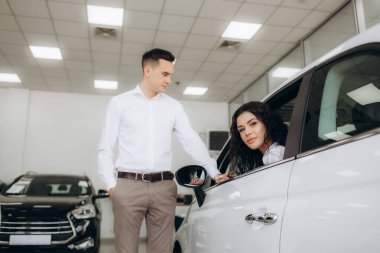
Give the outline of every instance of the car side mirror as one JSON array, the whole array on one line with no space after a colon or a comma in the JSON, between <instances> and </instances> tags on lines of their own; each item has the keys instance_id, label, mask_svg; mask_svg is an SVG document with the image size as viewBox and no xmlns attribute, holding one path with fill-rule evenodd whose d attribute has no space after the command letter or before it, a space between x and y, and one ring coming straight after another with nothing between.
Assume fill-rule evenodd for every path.
<instances>
[{"instance_id":1,"label":"car side mirror","mask_svg":"<svg viewBox=\"0 0 380 253\"><path fill-rule=\"evenodd\" d=\"M6 185L5 183L0 181L0 192L4 191L2 190L5 189L7 187L7 183Z\"/></svg>"},{"instance_id":2,"label":"car side mirror","mask_svg":"<svg viewBox=\"0 0 380 253\"><path fill-rule=\"evenodd\" d=\"M95 199L100 198L105 198L109 197L109 195L107 191L103 189L99 189L97 195L94 196Z\"/></svg>"},{"instance_id":3,"label":"car side mirror","mask_svg":"<svg viewBox=\"0 0 380 253\"><path fill-rule=\"evenodd\" d=\"M207 174L206 170L202 166L194 165L191 165L180 168L175 174L175 176L178 184L188 188L190 188L194 189L194 191L199 207L201 207L202 206L206 196L206 194L201 187L205 184L207 176ZM196 177L197 177L203 180L200 184L192 184L192 179Z\"/></svg>"}]
</instances>

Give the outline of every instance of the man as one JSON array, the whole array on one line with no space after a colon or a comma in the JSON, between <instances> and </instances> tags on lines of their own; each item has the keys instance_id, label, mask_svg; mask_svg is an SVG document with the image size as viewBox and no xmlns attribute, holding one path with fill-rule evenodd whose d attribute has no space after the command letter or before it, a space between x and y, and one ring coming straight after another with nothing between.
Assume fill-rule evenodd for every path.
<instances>
[{"instance_id":1,"label":"man","mask_svg":"<svg viewBox=\"0 0 380 253\"><path fill-rule=\"evenodd\" d=\"M142 58L143 80L137 85L135 89L114 97L110 101L106 115L104 128L98 152L99 172L105 182L113 204L115 236L117 253L137 253L141 225L144 218L146 219L148 243L148 253L167 253L172 252L172 243L177 190L177 186L173 180L174 175L170 172L172 156L171 149L171 134L175 133L186 152L190 154L196 163L205 167L213 179L217 176L216 180L223 177L216 168L216 162L209 155L199 136L191 127L187 117L180 103L163 93L167 88L174 72L174 64L175 58L170 52L160 49L154 49L145 53ZM114 165L115 150L116 143L118 147L116 163ZM114 178L116 168L117 180Z\"/></svg>"}]
</instances>

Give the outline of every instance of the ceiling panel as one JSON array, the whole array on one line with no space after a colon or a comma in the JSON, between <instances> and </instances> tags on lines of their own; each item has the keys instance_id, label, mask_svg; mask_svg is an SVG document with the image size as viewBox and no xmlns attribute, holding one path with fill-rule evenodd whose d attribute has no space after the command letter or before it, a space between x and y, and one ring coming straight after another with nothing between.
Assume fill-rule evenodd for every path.
<instances>
[{"instance_id":1,"label":"ceiling panel","mask_svg":"<svg viewBox=\"0 0 380 253\"><path fill-rule=\"evenodd\" d=\"M297 8L306 9L310 10L315 8L317 6L323 1L321 0L306 1L294 0L285 0L282 2L282 6L284 6L292 8Z\"/></svg>"},{"instance_id":2,"label":"ceiling panel","mask_svg":"<svg viewBox=\"0 0 380 253\"><path fill-rule=\"evenodd\" d=\"M194 60L203 61L208 56L209 52L208 50L198 49L189 48L185 48L181 51L180 58L181 59L190 60Z\"/></svg>"},{"instance_id":3,"label":"ceiling panel","mask_svg":"<svg viewBox=\"0 0 380 253\"><path fill-rule=\"evenodd\" d=\"M189 16L196 17L200 9L203 4L203 0L190 0L192 1L186 0L168 0L165 2L165 6L163 10L164 13L179 15L184 16Z\"/></svg>"},{"instance_id":4,"label":"ceiling panel","mask_svg":"<svg viewBox=\"0 0 380 253\"><path fill-rule=\"evenodd\" d=\"M204 18L208 18L220 20L231 20L241 4L233 1L208 0L203 2L204 3L200 11L199 16Z\"/></svg>"},{"instance_id":5,"label":"ceiling panel","mask_svg":"<svg viewBox=\"0 0 380 253\"><path fill-rule=\"evenodd\" d=\"M0 14L12 14L11 10L7 2L7 0L0 0Z\"/></svg>"},{"instance_id":6,"label":"ceiling panel","mask_svg":"<svg viewBox=\"0 0 380 253\"><path fill-rule=\"evenodd\" d=\"M10 30L17 31L19 30L18 26L14 17L10 15L0 15L0 30ZM0 7L1 9L1 5Z\"/></svg>"},{"instance_id":7,"label":"ceiling panel","mask_svg":"<svg viewBox=\"0 0 380 253\"><path fill-rule=\"evenodd\" d=\"M10 4L10 8L11 8L15 15L20 16L34 17L45 18L49 18L49 12L47 6L47 2L43 0L27 0L29 1L21 0L13 0L7 2Z\"/></svg>"},{"instance_id":8,"label":"ceiling panel","mask_svg":"<svg viewBox=\"0 0 380 253\"><path fill-rule=\"evenodd\" d=\"M25 38L27 42L29 45L38 46L57 47L58 47L58 43L57 39L55 35L51 35L36 33L24 33Z\"/></svg>"},{"instance_id":9,"label":"ceiling panel","mask_svg":"<svg viewBox=\"0 0 380 253\"><path fill-rule=\"evenodd\" d=\"M128 27L155 30L158 26L158 21L159 23L160 16L158 13L154 13L137 11L127 11L129 10L125 11L125 18L124 16L126 26Z\"/></svg>"},{"instance_id":10,"label":"ceiling panel","mask_svg":"<svg viewBox=\"0 0 380 253\"><path fill-rule=\"evenodd\" d=\"M32 55L28 46L24 45L18 45L8 44L3 43L5 44L0 44L0 49L4 55L11 56L19 56L30 57L25 59L35 60L32 58L31 57Z\"/></svg>"},{"instance_id":11,"label":"ceiling panel","mask_svg":"<svg viewBox=\"0 0 380 253\"><path fill-rule=\"evenodd\" d=\"M123 30L123 41L128 42L146 43L145 44L151 43L153 42L155 35L155 31L153 30L149 30L134 28L125 27Z\"/></svg>"},{"instance_id":12,"label":"ceiling panel","mask_svg":"<svg viewBox=\"0 0 380 253\"><path fill-rule=\"evenodd\" d=\"M21 32L7 31L0 31L0 43L4 43L8 44L25 45L26 43L26 41L25 41L22 33Z\"/></svg>"},{"instance_id":13,"label":"ceiling panel","mask_svg":"<svg viewBox=\"0 0 380 253\"><path fill-rule=\"evenodd\" d=\"M87 9L86 5L80 4L73 4L61 2L48 1L49 5L50 12L52 17L53 18L57 20L64 20L71 21L86 22L87 20Z\"/></svg>"},{"instance_id":14,"label":"ceiling panel","mask_svg":"<svg viewBox=\"0 0 380 253\"><path fill-rule=\"evenodd\" d=\"M74 22L58 20L54 22L54 26L56 30L57 34L68 36L87 38L89 29L88 25L85 23Z\"/></svg>"},{"instance_id":15,"label":"ceiling panel","mask_svg":"<svg viewBox=\"0 0 380 253\"><path fill-rule=\"evenodd\" d=\"M186 33L165 32L160 31L159 30L156 34L155 41L156 44L166 45L171 46L182 47L182 46L185 42L187 35Z\"/></svg>"},{"instance_id":16,"label":"ceiling panel","mask_svg":"<svg viewBox=\"0 0 380 253\"><path fill-rule=\"evenodd\" d=\"M300 21L301 21L311 12L307 10L290 8L280 7L274 12L272 16L268 19L267 24L274 25L285 26L289 26L291 27L295 25L298 25Z\"/></svg>"},{"instance_id":17,"label":"ceiling panel","mask_svg":"<svg viewBox=\"0 0 380 253\"><path fill-rule=\"evenodd\" d=\"M319 24L323 22L330 14L329 12L316 11L312 11L300 24L299 27L306 28L310 28L308 29L315 27L315 24Z\"/></svg>"},{"instance_id":18,"label":"ceiling panel","mask_svg":"<svg viewBox=\"0 0 380 253\"><path fill-rule=\"evenodd\" d=\"M177 61L173 82L167 93L179 99L186 99L198 101L228 101L241 92L257 78L292 49L305 36L335 11L345 0L205 0L22 0L0 0L0 70L16 71L23 82L15 87L106 95L115 95L133 87L142 79L141 58L143 53L155 47L167 49L176 55ZM87 4L124 8L124 18L122 27L102 27L115 29L116 37L95 35L95 28L100 26L87 23ZM262 23L262 27L251 40L238 40L241 44L235 47L219 48L226 39L221 37L225 29L231 21ZM51 46L61 47L63 61L34 59L28 45ZM100 78L119 81L119 89L115 91L100 91L93 88L93 78ZM203 96L186 96L181 93L189 85L209 87L209 91ZM334 32L340 24L331 23L328 32ZM0 83L0 87L9 87L9 83Z\"/></svg>"},{"instance_id":19,"label":"ceiling panel","mask_svg":"<svg viewBox=\"0 0 380 253\"><path fill-rule=\"evenodd\" d=\"M64 49L66 48L71 49L83 50L88 51L90 50L90 43L88 39L80 38L76 37L60 36L58 38L60 47Z\"/></svg>"},{"instance_id":20,"label":"ceiling panel","mask_svg":"<svg viewBox=\"0 0 380 253\"><path fill-rule=\"evenodd\" d=\"M239 10L236 14L235 20L242 22L250 22L262 24L271 16L276 9L276 6L266 5L246 3L245 3L241 5Z\"/></svg>"},{"instance_id":21,"label":"ceiling panel","mask_svg":"<svg viewBox=\"0 0 380 253\"><path fill-rule=\"evenodd\" d=\"M191 29L195 19L196 18L183 16L168 15L164 14L166 15L162 15L158 29L161 31L177 32L182 33L188 33Z\"/></svg>"},{"instance_id":22,"label":"ceiling panel","mask_svg":"<svg viewBox=\"0 0 380 253\"><path fill-rule=\"evenodd\" d=\"M204 49L208 50L212 49L215 45L215 44L219 39L219 37L215 36L208 36L196 35L192 34L187 37L187 41L186 42L185 47L197 49Z\"/></svg>"},{"instance_id":23,"label":"ceiling panel","mask_svg":"<svg viewBox=\"0 0 380 253\"><path fill-rule=\"evenodd\" d=\"M223 33L224 29L227 27L229 22L225 21L221 21L215 20L210 19L198 18L195 23L192 29L191 33L193 34L202 35L215 36L220 37Z\"/></svg>"},{"instance_id":24,"label":"ceiling panel","mask_svg":"<svg viewBox=\"0 0 380 253\"><path fill-rule=\"evenodd\" d=\"M126 9L136 10L140 10L148 12L161 12L163 7L164 0L153 0L155 1L149 0L130 0L126 1Z\"/></svg>"}]
</instances>

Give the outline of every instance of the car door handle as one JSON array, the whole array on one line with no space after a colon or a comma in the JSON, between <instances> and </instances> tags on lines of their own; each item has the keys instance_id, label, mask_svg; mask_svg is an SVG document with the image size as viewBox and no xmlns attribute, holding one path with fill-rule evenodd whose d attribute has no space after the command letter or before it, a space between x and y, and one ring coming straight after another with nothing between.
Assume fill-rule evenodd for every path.
<instances>
[{"instance_id":1,"label":"car door handle","mask_svg":"<svg viewBox=\"0 0 380 253\"><path fill-rule=\"evenodd\" d=\"M278 218L276 214L272 213L267 213L263 214L250 214L245 217L246 222L250 224L254 223L252 222L254 221L261 222L267 225L268 225L276 223L277 219Z\"/></svg>"}]
</instances>

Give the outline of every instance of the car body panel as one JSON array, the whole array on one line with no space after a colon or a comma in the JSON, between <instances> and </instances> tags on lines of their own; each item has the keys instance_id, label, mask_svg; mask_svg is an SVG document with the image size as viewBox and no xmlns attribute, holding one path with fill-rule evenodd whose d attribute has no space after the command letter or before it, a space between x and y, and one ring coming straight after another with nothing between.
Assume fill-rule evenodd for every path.
<instances>
[{"instance_id":1,"label":"car body panel","mask_svg":"<svg viewBox=\"0 0 380 253\"><path fill-rule=\"evenodd\" d=\"M380 241L373 238L380 238L380 220L375 218L380 211L380 206L379 202L380 194L380 135L376 135L305 156L296 160L289 187L289 198L285 214L281 242L281 252L286 253L308 252L313 253L322 252L326 253L341 252L349 253L364 252L380 252Z\"/></svg>"},{"instance_id":2,"label":"car body panel","mask_svg":"<svg viewBox=\"0 0 380 253\"><path fill-rule=\"evenodd\" d=\"M211 189L207 193L207 198L200 209L196 203L192 208L191 213L185 223L190 223L191 227L187 225L187 236L197 243L191 244L189 252L196 252L200 253L207 252L260 252L271 253L278 252L282 217L286 203L288 184L294 160L288 160L274 166L269 166L249 174L243 176L232 181ZM266 213L275 213L278 217L276 224L264 225L262 222L254 221L250 225L244 218L250 214L263 214ZM269 237L273 239L273 243L263 243ZM237 229L240 233L234 233Z\"/></svg>"}]
</instances>

